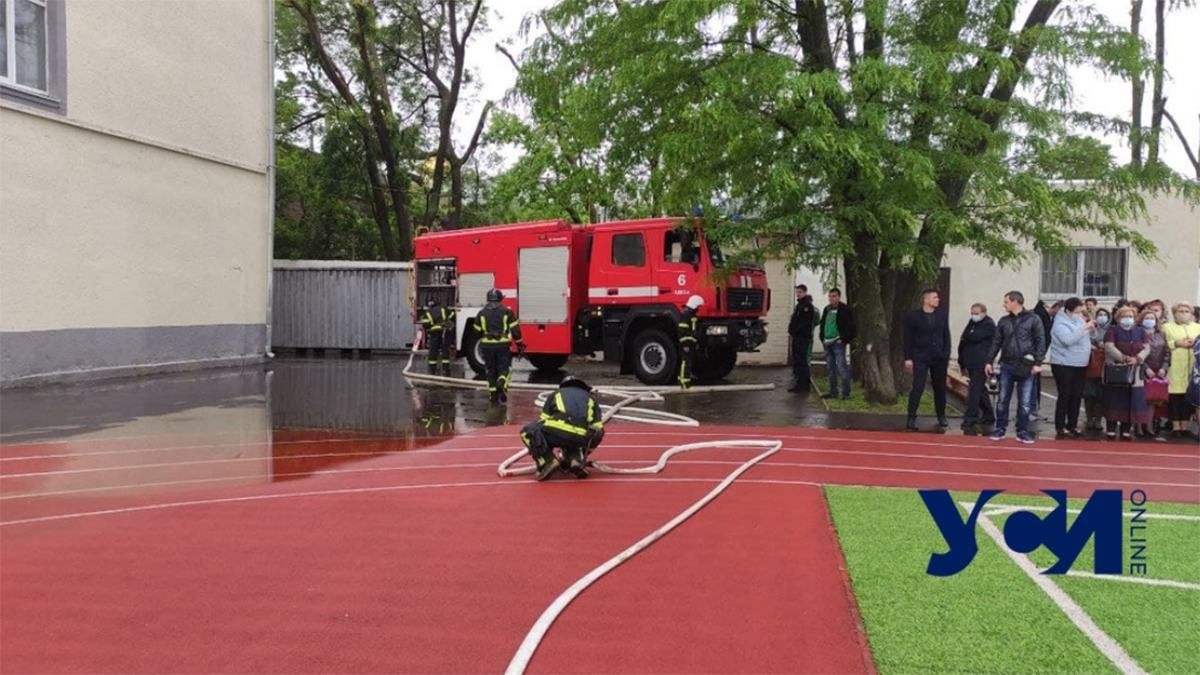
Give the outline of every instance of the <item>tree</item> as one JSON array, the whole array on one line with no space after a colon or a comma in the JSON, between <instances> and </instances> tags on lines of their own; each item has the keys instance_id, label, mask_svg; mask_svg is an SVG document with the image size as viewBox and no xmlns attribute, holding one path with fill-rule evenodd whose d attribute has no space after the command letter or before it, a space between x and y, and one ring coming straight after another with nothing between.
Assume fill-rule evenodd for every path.
<instances>
[{"instance_id":1,"label":"tree","mask_svg":"<svg viewBox=\"0 0 1200 675\"><path fill-rule=\"evenodd\" d=\"M710 219L710 230L721 240L756 238L764 252L818 268L844 261L848 296L858 308L861 335L856 353L868 398L887 403L896 400L901 347L893 337L902 312L915 305L919 288L932 283L948 247L968 248L996 264L1016 263L1034 252L1064 250L1073 231L1094 231L1147 257L1155 247L1130 224L1145 216L1145 190L1189 189L1165 169L1134 170L1115 162L1106 149L1084 140L1086 131L1120 125L1121 121L1074 108L1067 67L1086 63L1125 78L1144 66L1140 41L1087 7L1062 7L1059 0L1037 0L1020 16L1016 0L985 4L958 0L915 0L905 3L808 0L663 0L637 3L564 0L541 17L548 29L523 58L519 92L530 104L537 125L555 125L554 107L574 104L600 123L586 135L579 130L570 140L628 168L664 211L682 213L695 204L739 204L741 219ZM1086 166L1087 182L1074 180Z\"/></svg>"},{"instance_id":2,"label":"tree","mask_svg":"<svg viewBox=\"0 0 1200 675\"><path fill-rule=\"evenodd\" d=\"M422 223L430 227L438 214L447 166L450 170L451 188L451 208L446 225L451 228L458 227L462 220L464 191L464 168L477 150L492 104L485 102L465 150L458 152L453 139L455 116L470 74L466 68L466 50L472 34L482 23L483 0L470 0L462 4L456 0L390 0L397 17L391 30L392 39L385 43L386 51L423 79L429 89L426 101L437 99L436 129L437 147L432 154L434 162Z\"/></svg>"}]
</instances>

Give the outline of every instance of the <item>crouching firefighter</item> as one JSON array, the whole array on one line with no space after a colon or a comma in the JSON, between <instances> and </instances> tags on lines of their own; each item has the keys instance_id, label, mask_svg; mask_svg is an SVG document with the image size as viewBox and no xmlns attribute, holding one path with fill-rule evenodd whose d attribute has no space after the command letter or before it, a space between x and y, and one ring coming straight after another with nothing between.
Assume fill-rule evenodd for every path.
<instances>
[{"instance_id":1,"label":"crouching firefighter","mask_svg":"<svg viewBox=\"0 0 1200 675\"><path fill-rule=\"evenodd\" d=\"M517 316L508 308L502 305L503 295L500 290L493 288L487 292L487 303L476 317L474 326L480 336L481 350L486 372L491 403L505 402L511 376L512 354L509 343L516 342L519 353L523 353L525 348Z\"/></svg>"},{"instance_id":2,"label":"crouching firefighter","mask_svg":"<svg viewBox=\"0 0 1200 675\"><path fill-rule=\"evenodd\" d=\"M698 295L692 295L687 301L679 321L678 328L680 369L678 380L681 388L687 389L691 386L695 353L698 345L697 340L698 321L696 314L705 301Z\"/></svg>"},{"instance_id":3,"label":"crouching firefighter","mask_svg":"<svg viewBox=\"0 0 1200 675\"><path fill-rule=\"evenodd\" d=\"M548 478L561 467L582 479L588 476L588 456L602 441L604 434L601 410L589 386L582 380L574 376L567 376L562 381L558 390L547 399L539 420L524 426L520 435L537 468L536 478L540 481ZM553 453L556 448L561 449L561 459Z\"/></svg>"},{"instance_id":4,"label":"crouching firefighter","mask_svg":"<svg viewBox=\"0 0 1200 675\"><path fill-rule=\"evenodd\" d=\"M441 368L448 374L450 367L449 350L455 324L454 310L448 308L431 298L427 301L426 306L420 313L420 323L426 337L426 345L428 349L428 366L430 372L436 372Z\"/></svg>"}]
</instances>

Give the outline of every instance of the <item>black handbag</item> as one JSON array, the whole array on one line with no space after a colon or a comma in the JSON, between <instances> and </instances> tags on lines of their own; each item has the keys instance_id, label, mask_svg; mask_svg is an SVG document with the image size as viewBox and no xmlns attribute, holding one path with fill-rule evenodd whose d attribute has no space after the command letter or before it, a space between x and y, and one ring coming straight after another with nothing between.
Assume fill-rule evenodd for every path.
<instances>
[{"instance_id":1,"label":"black handbag","mask_svg":"<svg viewBox=\"0 0 1200 675\"><path fill-rule=\"evenodd\" d=\"M1132 387L1136 380L1137 365L1106 365L1104 369L1103 378L1104 385L1118 387Z\"/></svg>"}]
</instances>

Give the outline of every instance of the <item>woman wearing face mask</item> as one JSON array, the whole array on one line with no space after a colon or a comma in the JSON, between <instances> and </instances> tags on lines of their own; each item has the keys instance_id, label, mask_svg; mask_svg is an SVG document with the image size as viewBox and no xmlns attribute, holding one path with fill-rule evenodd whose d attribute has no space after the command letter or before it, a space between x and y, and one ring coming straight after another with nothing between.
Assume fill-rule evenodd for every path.
<instances>
[{"instance_id":1,"label":"woman wearing face mask","mask_svg":"<svg viewBox=\"0 0 1200 675\"><path fill-rule=\"evenodd\" d=\"M1090 431L1102 431L1101 420L1103 416L1103 407L1102 403L1103 391L1102 380L1104 360L1104 340L1106 333L1110 326L1110 314L1108 310L1103 308L1096 308L1094 319L1097 329L1090 334L1092 354L1085 380L1083 396L1086 415L1086 429Z\"/></svg>"},{"instance_id":2,"label":"woman wearing face mask","mask_svg":"<svg viewBox=\"0 0 1200 675\"><path fill-rule=\"evenodd\" d=\"M1058 393L1054 414L1057 439L1070 437L1077 438L1082 435L1078 428L1078 419L1087 369L1091 353L1090 335L1096 332L1096 324L1086 318L1083 301L1076 297L1068 299L1054 316L1050 344L1050 361Z\"/></svg>"},{"instance_id":3,"label":"woman wearing face mask","mask_svg":"<svg viewBox=\"0 0 1200 675\"><path fill-rule=\"evenodd\" d=\"M1139 324L1146 332L1150 351L1145 360L1143 373L1146 380L1155 378L1166 379L1168 372L1171 354L1164 336L1159 328L1160 322L1158 313L1151 307L1152 303L1148 303L1147 308L1142 311L1139 317ZM1148 402L1148 406L1151 417L1151 424L1141 426L1141 436L1158 441L1166 441L1164 437L1158 435L1155 428L1158 418L1166 418L1166 401L1160 404Z\"/></svg>"},{"instance_id":4,"label":"woman wearing face mask","mask_svg":"<svg viewBox=\"0 0 1200 675\"><path fill-rule=\"evenodd\" d=\"M1106 437L1111 440L1118 438L1118 431L1122 440L1132 440L1132 430L1134 426L1148 424L1150 420L1144 392L1143 368L1135 367L1132 385L1105 383L1104 388L1104 414L1106 421ZM1104 338L1106 366L1141 366L1150 352L1146 330L1137 325L1137 313L1131 306L1121 307L1115 316L1117 325L1110 327Z\"/></svg>"},{"instance_id":5,"label":"woman wearing face mask","mask_svg":"<svg viewBox=\"0 0 1200 675\"><path fill-rule=\"evenodd\" d=\"M1163 326L1163 336L1170 350L1168 415L1176 436L1182 437L1188 435L1187 422L1192 417L1192 409L1187 400L1186 395L1190 374L1195 364L1193 349L1200 340L1200 323L1196 322L1193 308L1189 303L1176 303L1172 308L1174 323L1168 323Z\"/></svg>"},{"instance_id":6,"label":"woman wearing face mask","mask_svg":"<svg viewBox=\"0 0 1200 675\"><path fill-rule=\"evenodd\" d=\"M990 433L995 423L994 412L989 395L984 391L988 377L984 370L996 329L995 322L988 316L986 307L981 303L975 303L970 309L971 317L959 340L958 355L960 369L969 379L969 391L967 405L962 424L963 434Z\"/></svg>"}]
</instances>

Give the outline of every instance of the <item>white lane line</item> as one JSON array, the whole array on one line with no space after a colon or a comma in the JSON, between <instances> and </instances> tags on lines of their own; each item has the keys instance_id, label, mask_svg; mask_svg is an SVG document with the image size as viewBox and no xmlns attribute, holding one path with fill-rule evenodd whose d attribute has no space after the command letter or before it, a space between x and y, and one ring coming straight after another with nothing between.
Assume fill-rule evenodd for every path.
<instances>
[{"instance_id":1,"label":"white lane line","mask_svg":"<svg viewBox=\"0 0 1200 675\"><path fill-rule=\"evenodd\" d=\"M198 444L109 450L36 455L25 455L13 457L0 457L0 462L12 462L45 459L72 458L173 451L252 447L275 447L314 444L351 443L373 443L380 444L390 442L404 444L404 439L393 437L379 437L375 438L315 439L283 441L274 441L269 438L261 440L249 440L241 442Z\"/></svg>"},{"instance_id":2,"label":"white lane line","mask_svg":"<svg viewBox=\"0 0 1200 675\"><path fill-rule=\"evenodd\" d=\"M1034 448L1023 446L930 442L919 440L884 440L872 438L820 436L815 435L742 433L738 435L750 438L781 438L791 440L807 440L831 442L915 446L929 448L981 449L993 451L1001 449L1006 452L1101 455L1144 458L1149 457L1188 459L1196 461L1196 470L1200 470L1200 454L1141 452L1134 448L1129 451L1112 451L1100 449L1071 449L1052 446ZM407 453L406 440L395 436L380 435L360 438L244 442L182 445L72 453L0 457L0 462L11 462L58 458L71 458L108 455L244 447L367 442L374 443L396 442ZM712 434L688 432L644 432L617 430L613 435L686 436L708 437ZM479 439L512 438L514 433L470 433L455 438L464 440ZM9 444L1 447L17 447L21 444ZM1194 470L1182 466L1179 470ZM1090 442L1100 444L1099 440Z\"/></svg>"},{"instance_id":3,"label":"white lane line","mask_svg":"<svg viewBox=\"0 0 1200 675\"><path fill-rule=\"evenodd\" d=\"M1147 585L1177 588L1189 590L1200 591L1200 584L1173 580L1123 575L1103 575L1082 571L1070 570L1066 574L1072 577L1076 577ZM1039 572L1045 571L1039 569Z\"/></svg>"},{"instance_id":4,"label":"white lane line","mask_svg":"<svg viewBox=\"0 0 1200 675\"><path fill-rule=\"evenodd\" d=\"M700 483L709 484L717 482L717 478L676 478L657 476L640 477L608 477L594 481L516 481L497 478L489 481L397 485L269 494L160 503L86 512L76 512L0 522L0 527L25 524L178 508L189 506L246 502L302 497L442 488L465 487L567 485L600 485L611 483L646 485L657 483ZM791 480L744 479L741 484L782 485L816 487L822 487L821 483L811 481Z\"/></svg>"},{"instance_id":5,"label":"white lane line","mask_svg":"<svg viewBox=\"0 0 1200 675\"><path fill-rule=\"evenodd\" d=\"M1118 670L1128 675L1147 675L1136 662L1115 640L1105 633L1079 605L1047 576L1040 574L1036 566L1024 555L1014 552L1005 545L1000 531L988 517L981 514L977 522L1000 549L1060 608L1072 622Z\"/></svg>"},{"instance_id":6,"label":"white lane line","mask_svg":"<svg viewBox=\"0 0 1200 675\"><path fill-rule=\"evenodd\" d=\"M756 464L779 451L783 443L776 441L773 446L755 457L743 463L703 497L666 523L626 549L586 574L560 594L542 613L529 631L513 656L506 670L506 675L522 675L549 628L567 606L590 585L667 534L707 505L723 492L740 476ZM668 458L671 449L662 455ZM763 446L767 442L760 442L755 445Z\"/></svg>"},{"instance_id":7,"label":"white lane line","mask_svg":"<svg viewBox=\"0 0 1200 675\"><path fill-rule=\"evenodd\" d=\"M1004 515L1020 511L1051 512L1058 507L1023 505L1001 504L989 503L985 508L984 513L989 516ZM1122 514L1124 518L1132 518L1136 515L1143 519L1152 520L1200 521L1200 516L1177 514L1144 513L1136 514L1127 511ZM1067 514L1081 514L1081 509L1067 508Z\"/></svg>"},{"instance_id":8,"label":"white lane line","mask_svg":"<svg viewBox=\"0 0 1200 675\"><path fill-rule=\"evenodd\" d=\"M324 453L275 457L239 457L83 468L9 474L0 474L0 480L18 478L112 471L118 471L250 461L306 459L334 457L365 457L400 456L414 454L511 450L513 445L499 446L483 446L467 448L441 448L378 450L367 452ZM861 450L794 447L785 447L783 451L791 453L853 455L884 458L972 462L978 463L1015 464L1143 471L1200 472L1200 468L1090 463L1049 461L1045 460L1000 458L993 459L971 456L932 455L911 453L880 452ZM604 448L648 448L648 446L626 444L622 445L605 445Z\"/></svg>"},{"instance_id":9,"label":"white lane line","mask_svg":"<svg viewBox=\"0 0 1200 675\"><path fill-rule=\"evenodd\" d=\"M794 468L827 469L842 471L899 473L910 474L989 478L1043 483L1050 481L1096 485L1100 484L1124 486L1128 484L1128 479L1112 480L1093 478L1076 478L1043 476L1037 475L1025 476L1011 474L949 471L930 469L913 469L859 465L783 462L773 462L768 466ZM352 473L372 471L405 470L405 467L381 467L372 469L328 470L319 473ZM1196 488L1196 484L1185 484L1137 481L1139 486ZM177 483L204 482L218 479L197 479L156 483L136 484L131 487L143 485L156 486L168 485ZM709 464L732 464L737 462L725 460L690 460L684 463ZM40 496L44 493L4 495L0 500L27 498L33 496ZM478 450L472 449L447 449L436 452L473 452ZM825 481L821 484L845 484L838 481ZM496 449L512 451L511 445ZM405 454L434 451L409 451ZM627 446L641 449L647 446ZM92 489L82 489L77 492L86 492ZM234 480L239 477L231 477L227 480ZM795 450L786 450L790 452L802 452Z\"/></svg>"},{"instance_id":10,"label":"white lane line","mask_svg":"<svg viewBox=\"0 0 1200 675\"><path fill-rule=\"evenodd\" d=\"M1056 440L1037 448L1013 443L1002 443L990 442L986 444L948 443L933 440L942 437L935 434L914 434L909 437L914 440L827 436L796 434L765 434L736 432L739 436L747 438L801 440L895 446L902 445L938 448L973 449L995 451L1001 450L1007 453L1021 452L1063 454L1110 455L1141 458L1156 457L1193 460L1200 463L1200 449L1192 452L1170 453L1142 452L1143 448L1162 448L1161 445L1144 443L1137 446L1124 445L1128 450L1117 451L1098 449L1076 449L1059 447ZM612 431L612 435L629 436L710 437L712 433L680 431L629 431L620 429ZM469 439L492 438L511 438L513 433L471 433ZM1086 441L1100 448L1114 444L1102 441Z\"/></svg>"}]
</instances>

